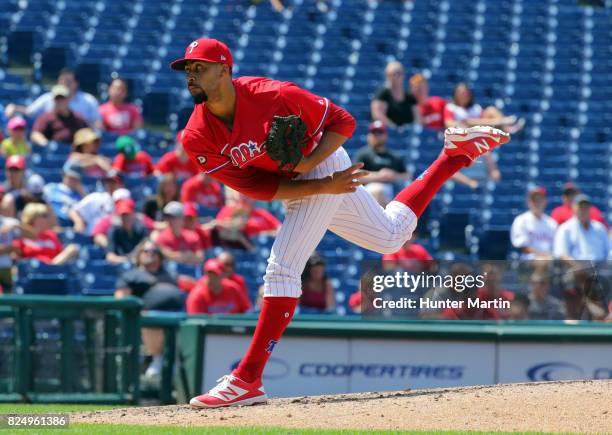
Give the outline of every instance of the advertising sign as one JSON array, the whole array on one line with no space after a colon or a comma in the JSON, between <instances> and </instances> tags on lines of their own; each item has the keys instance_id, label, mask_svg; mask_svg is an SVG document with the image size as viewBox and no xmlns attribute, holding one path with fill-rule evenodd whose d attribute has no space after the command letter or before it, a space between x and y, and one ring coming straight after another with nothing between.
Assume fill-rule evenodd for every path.
<instances>
[{"instance_id":1,"label":"advertising sign","mask_svg":"<svg viewBox=\"0 0 612 435\"><path fill-rule=\"evenodd\" d=\"M494 344L451 341L389 340L336 338L312 338L287 336L276 346L264 373L265 391L274 396L290 396L405 389L455 386L494 383ZM230 372L238 363L249 343L249 337L231 335L211 334L206 336L204 355L204 371L202 391L214 386L216 379Z\"/></svg>"}]
</instances>

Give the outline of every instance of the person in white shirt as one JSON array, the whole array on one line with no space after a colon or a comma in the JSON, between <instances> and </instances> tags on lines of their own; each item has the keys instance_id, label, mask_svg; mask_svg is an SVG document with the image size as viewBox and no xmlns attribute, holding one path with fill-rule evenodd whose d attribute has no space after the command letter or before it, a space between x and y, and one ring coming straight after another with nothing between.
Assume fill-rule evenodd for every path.
<instances>
[{"instance_id":1,"label":"person in white shirt","mask_svg":"<svg viewBox=\"0 0 612 435\"><path fill-rule=\"evenodd\" d=\"M99 104L97 100L93 95L79 90L79 84L73 71L67 68L63 68L60 72L56 83L67 87L70 91L69 100L69 109L78 114L92 127L97 128L101 128L101 116L98 110ZM52 92L47 92L39 96L39 97L26 107L14 104L7 105L5 112L6 117L10 117L17 112L23 113L31 119L36 119L42 114L53 110L54 106L54 96Z\"/></svg>"},{"instance_id":2,"label":"person in white shirt","mask_svg":"<svg viewBox=\"0 0 612 435\"><path fill-rule=\"evenodd\" d=\"M559 226L554 242L554 256L563 260L579 260L602 261L610 258L611 243L606 229L604 225L590 218L591 202L587 195L581 194L576 196L573 206L574 217Z\"/></svg>"},{"instance_id":3,"label":"person in white shirt","mask_svg":"<svg viewBox=\"0 0 612 435\"><path fill-rule=\"evenodd\" d=\"M473 92L466 83L459 83L454 89L452 101L446 104L444 111L444 122L446 127L465 127L479 125L487 125L496 127L512 134L516 133L523 129L526 121L522 118L518 118L515 116L507 116L494 106L489 106L485 108L474 102Z\"/></svg>"},{"instance_id":4,"label":"person in white shirt","mask_svg":"<svg viewBox=\"0 0 612 435\"><path fill-rule=\"evenodd\" d=\"M536 258L541 259L550 258L553 251L553 245L555 233L557 229L557 224L551 217L544 213L547 203L546 190L540 186L529 190L527 197L527 204L529 210L517 216L513 222L511 229L511 241L513 246L521 250L523 259L532 259Z\"/></svg>"},{"instance_id":5,"label":"person in white shirt","mask_svg":"<svg viewBox=\"0 0 612 435\"><path fill-rule=\"evenodd\" d=\"M104 184L106 191L102 192L94 192L89 194L82 199L71 208L69 215L74 224L74 231L92 236L92 229L99 219L113 212L114 204L112 194L123 186L121 174L115 170L110 170L104 178Z\"/></svg>"}]
</instances>

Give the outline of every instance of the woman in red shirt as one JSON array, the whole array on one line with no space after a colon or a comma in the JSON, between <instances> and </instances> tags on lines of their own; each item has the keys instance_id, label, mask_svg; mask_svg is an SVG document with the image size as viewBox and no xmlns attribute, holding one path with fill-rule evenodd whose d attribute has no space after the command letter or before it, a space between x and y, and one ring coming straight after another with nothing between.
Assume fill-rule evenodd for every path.
<instances>
[{"instance_id":1,"label":"woman in red shirt","mask_svg":"<svg viewBox=\"0 0 612 435\"><path fill-rule=\"evenodd\" d=\"M78 255L78 245L72 244L64 247L56 234L51 228L49 220L50 213L47 205L38 203L29 203L24 209L22 213L22 226L27 229L27 236L24 230L24 237L14 241L14 245L17 252L22 258L35 258L43 262L57 265L66 263Z\"/></svg>"},{"instance_id":2,"label":"woman in red shirt","mask_svg":"<svg viewBox=\"0 0 612 435\"><path fill-rule=\"evenodd\" d=\"M335 296L334 289L326 274L326 264L324 259L320 256L315 254L310 257L305 267L302 277L302 295L300 301L300 307L313 308L326 311L335 309Z\"/></svg>"}]
</instances>

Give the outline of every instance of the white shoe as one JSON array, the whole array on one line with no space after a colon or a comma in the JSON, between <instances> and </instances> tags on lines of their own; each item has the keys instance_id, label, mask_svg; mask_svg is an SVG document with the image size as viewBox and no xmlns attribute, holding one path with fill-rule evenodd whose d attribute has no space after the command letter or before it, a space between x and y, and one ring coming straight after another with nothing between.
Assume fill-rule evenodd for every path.
<instances>
[{"instance_id":1,"label":"white shoe","mask_svg":"<svg viewBox=\"0 0 612 435\"><path fill-rule=\"evenodd\" d=\"M243 381L232 374L228 374L217 380L218 385L205 394L195 397L190 400L190 404L192 408L213 408L224 407L253 405L267 402L267 397L260 379L250 383Z\"/></svg>"},{"instance_id":2,"label":"white shoe","mask_svg":"<svg viewBox=\"0 0 612 435\"><path fill-rule=\"evenodd\" d=\"M485 126L477 126L468 128L458 128L452 127L445 130L445 137L444 152L451 157L462 155L469 157L472 161L492 150L497 147L510 141L510 134L496 128Z\"/></svg>"}]
</instances>

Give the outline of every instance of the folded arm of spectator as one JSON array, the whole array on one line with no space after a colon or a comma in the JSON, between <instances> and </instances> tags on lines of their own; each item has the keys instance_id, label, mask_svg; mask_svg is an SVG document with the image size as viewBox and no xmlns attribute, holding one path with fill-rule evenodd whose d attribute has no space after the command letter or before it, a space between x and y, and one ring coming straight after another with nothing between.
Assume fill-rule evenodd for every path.
<instances>
[{"instance_id":1,"label":"folded arm of spectator","mask_svg":"<svg viewBox=\"0 0 612 435\"><path fill-rule=\"evenodd\" d=\"M371 115L373 120L378 120L384 123L388 127L393 128L397 128L397 126L392 120L387 117L387 113L388 105L386 102L379 100L374 99L371 103Z\"/></svg>"},{"instance_id":2,"label":"folded arm of spectator","mask_svg":"<svg viewBox=\"0 0 612 435\"><path fill-rule=\"evenodd\" d=\"M460 172L456 172L451 178L451 180L467 186L471 188L471 189L475 189L478 188L479 184L476 180L469 177L465 175Z\"/></svg>"}]
</instances>

